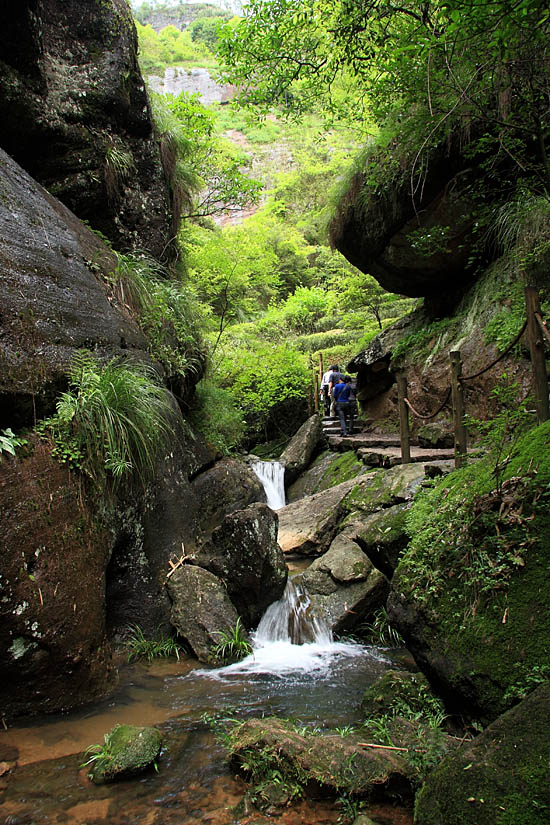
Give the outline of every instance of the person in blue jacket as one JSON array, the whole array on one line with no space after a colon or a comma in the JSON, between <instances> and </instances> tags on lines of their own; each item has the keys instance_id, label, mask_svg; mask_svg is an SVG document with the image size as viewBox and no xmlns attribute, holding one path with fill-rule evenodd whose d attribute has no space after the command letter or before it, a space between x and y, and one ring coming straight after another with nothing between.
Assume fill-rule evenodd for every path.
<instances>
[{"instance_id":1,"label":"person in blue jacket","mask_svg":"<svg viewBox=\"0 0 550 825\"><path fill-rule=\"evenodd\" d=\"M347 375L340 378L339 382L334 385L333 390L333 395L338 416L340 421L341 435L346 438L349 428L349 435L352 435L353 421L353 406L350 400L350 394L352 389L350 376Z\"/></svg>"}]
</instances>

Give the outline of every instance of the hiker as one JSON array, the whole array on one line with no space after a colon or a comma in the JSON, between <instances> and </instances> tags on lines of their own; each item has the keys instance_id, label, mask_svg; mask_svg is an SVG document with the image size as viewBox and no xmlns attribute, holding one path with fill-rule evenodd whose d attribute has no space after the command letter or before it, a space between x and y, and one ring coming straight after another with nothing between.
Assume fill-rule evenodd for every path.
<instances>
[{"instance_id":1,"label":"hiker","mask_svg":"<svg viewBox=\"0 0 550 825\"><path fill-rule=\"evenodd\" d=\"M336 413L335 408L335 404L333 394L333 388L339 381L343 380L344 376L339 370L339 366L335 365L332 369L329 382L330 409L329 413L331 417L334 417Z\"/></svg>"},{"instance_id":2,"label":"hiker","mask_svg":"<svg viewBox=\"0 0 550 825\"><path fill-rule=\"evenodd\" d=\"M321 395L324 408L324 414L327 418L330 414L331 401L329 387L333 371L338 368L335 366L330 366L328 370L323 375L321 381Z\"/></svg>"},{"instance_id":3,"label":"hiker","mask_svg":"<svg viewBox=\"0 0 550 825\"><path fill-rule=\"evenodd\" d=\"M342 438L348 435L352 435L353 427L353 403L349 401L352 388L352 381L350 376L346 375L333 386L333 395L340 423Z\"/></svg>"}]
</instances>

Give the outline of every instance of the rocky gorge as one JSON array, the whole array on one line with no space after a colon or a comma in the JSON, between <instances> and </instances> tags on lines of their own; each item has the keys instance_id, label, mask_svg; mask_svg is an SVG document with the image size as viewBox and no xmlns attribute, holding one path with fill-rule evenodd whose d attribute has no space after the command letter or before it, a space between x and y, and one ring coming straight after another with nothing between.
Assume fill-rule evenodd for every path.
<instances>
[{"instance_id":1,"label":"rocky gorge","mask_svg":"<svg viewBox=\"0 0 550 825\"><path fill-rule=\"evenodd\" d=\"M0 462L1 700L5 726L34 715L72 711L114 694L119 650L133 624L149 636L172 634L206 667L220 664L213 650L221 632L231 633L240 620L246 639L284 592L290 561L307 566L297 579L308 594L308 609L337 636L352 636L368 646L373 619L384 610L408 651L393 680L374 678L361 707L366 722L394 709L385 748L360 726L344 735L324 717L320 735L250 713L226 734L232 767L263 792L242 789L247 803L284 822L289 801L301 796L404 801L409 810L416 796L415 824L540 825L548 811L548 744L543 733L549 705L548 491L550 479L548 422L517 433L505 457L493 442L462 471L449 462L375 463L371 435L395 420L395 373L406 368L413 401L427 411L443 399L448 349L461 347L469 371L493 361L498 347L480 334L508 305L515 310L518 285L509 263L496 257L480 276L467 269L468 205L450 183L468 170L464 157L434 165L423 194L427 227L438 221L455 227L446 252L421 258L403 253L412 224L404 193L395 190L360 211L352 188L333 242L360 266L371 269L390 288L427 299L414 315L383 332L348 367L358 372L366 432L347 440L324 436L318 414L304 421L282 454L288 504L273 513L248 456L221 457L190 424L187 400L204 372L205 352L199 335L181 344L170 327L166 336L189 366L179 371L154 346L151 333L119 288L119 254L144 249L169 266L175 262L173 187L153 125L135 54L135 36L126 3L121 0L57 4L27 1L12 10L0 40L0 107L6 127L0 152L0 402L0 428L24 431L26 444ZM102 360L150 371L166 393L168 429L149 477L110 478L100 495L90 476L59 462L53 435L36 430L71 386L71 364L82 349ZM499 378L493 373L470 384L467 404L473 418L499 414L493 391ZM518 398L529 391L529 361L523 341L500 365L518 383ZM164 724L173 759L185 761L185 746L176 735L179 719ZM1 794L12 805L9 786L18 769L7 748ZM224 821L270 821L250 807ZM113 170L113 149L129 155L132 168ZM430 726L422 714L429 701L437 703L439 724ZM148 801L135 821L161 823ZM458 288L451 296L439 284L444 271ZM18 802L13 816L33 816L32 804ZM417 720L402 715L421 696ZM108 807L92 821L109 821ZM13 47L15 33L28 58ZM153 761L162 747L156 737ZM386 809L380 822L393 822ZM536 273L543 291L548 280Z\"/></svg>"}]
</instances>

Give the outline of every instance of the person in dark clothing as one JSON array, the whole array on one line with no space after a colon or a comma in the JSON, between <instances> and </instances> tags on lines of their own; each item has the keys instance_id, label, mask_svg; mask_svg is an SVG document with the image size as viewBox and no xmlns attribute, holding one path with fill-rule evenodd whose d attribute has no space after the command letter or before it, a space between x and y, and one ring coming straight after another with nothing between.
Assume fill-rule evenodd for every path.
<instances>
[{"instance_id":1,"label":"person in dark clothing","mask_svg":"<svg viewBox=\"0 0 550 825\"><path fill-rule=\"evenodd\" d=\"M329 382L330 409L330 416L335 416L335 401L333 393L334 387L339 381L343 380L344 376L339 370L339 366L335 365L332 369Z\"/></svg>"},{"instance_id":2,"label":"person in dark clothing","mask_svg":"<svg viewBox=\"0 0 550 825\"><path fill-rule=\"evenodd\" d=\"M333 386L333 395L338 416L340 421L341 435L346 438L349 428L349 435L352 435L353 417L353 408L350 401L350 394L352 389L350 376L346 376ZM352 417L350 422L350 412Z\"/></svg>"}]
</instances>

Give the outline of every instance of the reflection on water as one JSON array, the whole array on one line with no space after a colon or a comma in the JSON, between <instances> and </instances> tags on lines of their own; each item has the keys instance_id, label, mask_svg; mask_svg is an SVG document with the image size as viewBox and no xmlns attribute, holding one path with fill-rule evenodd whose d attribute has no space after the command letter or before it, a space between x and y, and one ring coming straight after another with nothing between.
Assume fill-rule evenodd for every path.
<instances>
[{"instance_id":1,"label":"reflection on water","mask_svg":"<svg viewBox=\"0 0 550 825\"><path fill-rule=\"evenodd\" d=\"M8 744L19 748L19 766L8 780L2 807L5 822L14 825L181 825L206 822L216 825L247 825L274 822L296 825L335 823L341 812L332 800L308 801L278 812L268 819L255 812L237 815L232 809L247 790L243 782L229 773L224 753L200 718L203 713L238 708L238 718L273 714L300 719L304 724L328 727L359 722L357 709L364 689L386 668L393 665L386 653L352 644L333 643L330 650L318 644L292 646L281 641L261 646L246 661L223 669L205 668L193 659L126 666L122 669L120 691L108 701L69 716L50 717L0 733L0 746ZM103 741L103 737L116 723L153 724L161 727L166 738L158 775L153 772L136 779L105 786L94 786L86 779L86 770L81 767L83 751L91 744ZM377 820L388 825L410 825L412 820L409 811L388 807L377 809Z\"/></svg>"}]
</instances>

